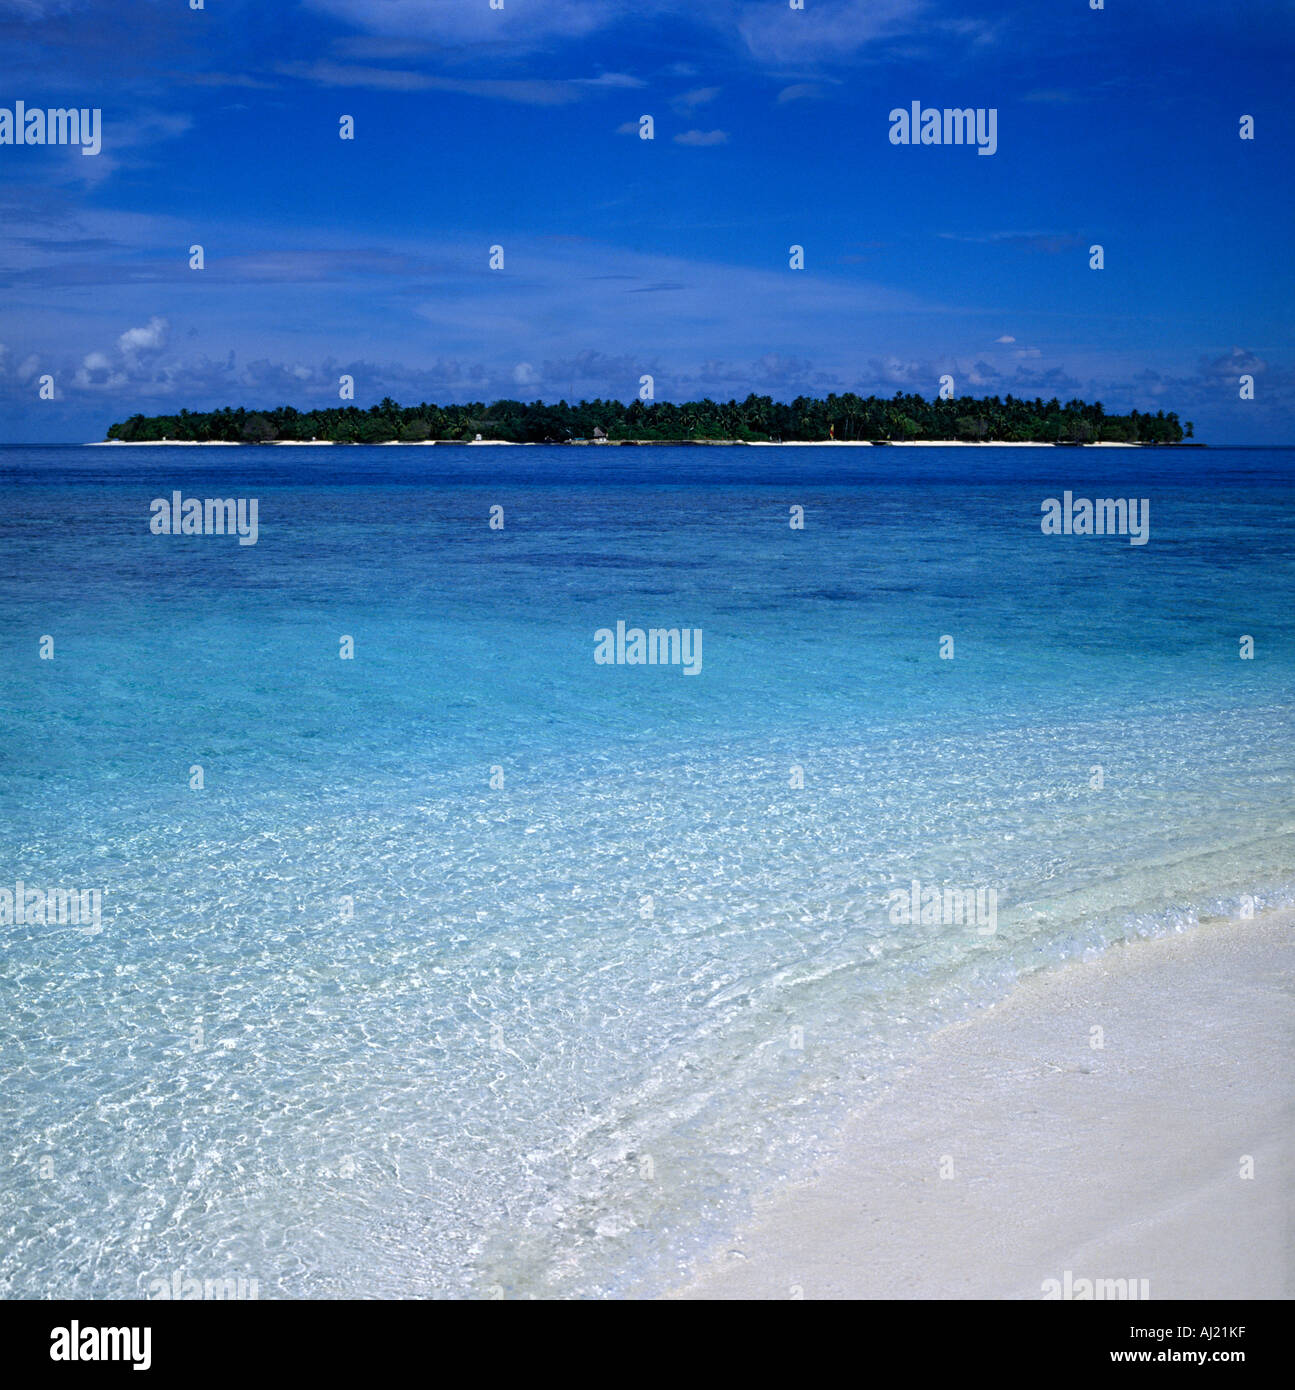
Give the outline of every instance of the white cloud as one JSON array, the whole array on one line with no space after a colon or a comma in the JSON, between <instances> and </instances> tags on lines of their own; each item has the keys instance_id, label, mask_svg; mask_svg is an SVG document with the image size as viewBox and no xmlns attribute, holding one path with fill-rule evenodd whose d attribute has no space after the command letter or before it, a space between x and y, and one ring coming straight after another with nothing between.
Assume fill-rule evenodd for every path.
<instances>
[{"instance_id":1,"label":"white cloud","mask_svg":"<svg viewBox=\"0 0 1295 1390\"><path fill-rule=\"evenodd\" d=\"M629 89L638 89L647 85L643 80L628 74L609 72L605 72L594 78L571 79L577 85L602 88Z\"/></svg>"},{"instance_id":2,"label":"white cloud","mask_svg":"<svg viewBox=\"0 0 1295 1390\"><path fill-rule=\"evenodd\" d=\"M75 373L74 384L81 389L92 389L114 388L126 385L129 380L127 373L115 369L111 360L104 352L93 351L85 355L81 365Z\"/></svg>"},{"instance_id":3,"label":"white cloud","mask_svg":"<svg viewBox=\"0 0 1295 1390\"><path fill-rule=\"evenodd\" d=\"M707 104L714 100L719 94L721 89L716 87L697 88L681 94L672 99L672 103L677 109L691 111L699 106Z\"/></svg>"},{"instance_id":4,"label":"white cloud","mask_svg":"<svg viewBox=\"0 0 1295 1390\"><path fill-rule=\"evenodd\" d=\"M158 351L164 346L169 330L169 322L165 319L154 315L146 326L127 330L121 334L118 340L119 351L126 355L135 355L142 352Z\"/></svg>"},{"instance_id":5,"label":"white cloud","mask_svg":"<svg viewBox=\"0 0 1295 1390\"><path fill-rule=\"evenodd\" d=\"M782 89L778 94L776 100L779 105L786 104L794 101L815 99L824 95L824 89L817 83L802 83L792 84Z\"/></svg>"},{"instance_id":6,"label":"white cloud","mask_svg":"<svg viewBox=\"0 0 1295 1390\"><path fill-rule=\"evenodd\" d=\"M492 78L468 79L437 76L418 71L342 63L322 59L308 63L283 63L276 68L280 74L327 87L354 88L388 91L439 91L539 106L558 106L582 100L588 91L634 87L644 85L633 78L617 74L605 74L596 78L552 79L500 79Z\"/></svg>"},{"instance_id":7,"label":"white cloud","mask_svg":"<svg viewBox=\"0 0 1295 1390\"><path fill-rule=\"evenodd\" d=\"M571 39L585 36L624 16L615 7L598 0L510 0L503 10L492 10L484 1L467 5L461 0L386 0L379 5L370 0L307 0L308 7L352 24L357 28L386 35L456 44L511 43L531 46L554 38ZM635 8L650 12L677 8L677 0L647 0Z\"/></svg>"},{"instance_id":8,"label":"white cloud","mask_svg":"<svg viewBox=\"0 0 1295 1390\"><path fill-rule=\"evenodd\" d=\"M721 130L702 131L694 129L679 134L674 137L675 142L682 145L696 147L708 147L726 144L729 138L728 133Z\"/></svg>"},{"instance_id":9,"label":"white cloud","mask_svg":"<svg viewBox=\"0 0 1295 1390\"><path fill-rule=\"evenodd\" d=\"M604 0L508 0L504 9L493 10L482 0L382 0L306 0L307 7L327 14L369 34L459 48L494 46L535 49L555 41L582 38L625 21L664 20L708 25L761 60L776 63L792 60L813 64L849 56L872 41L912 31L930 12L932 0L812 0L803 11L792 12L774 0L758 6L747 0L710 0L703 6L692 0L637 0L631 5ZM690 77L695 70L688 64L675 64L673 72ZM966 22L978 32L980 21Z\"/></svg>"},{"instance_id":10,"label":"white cloud","mask_svg":"<svg viewBox=\"0 0 1295 1390\"><path fill-rule=\"evenodd\" d=\"M870 43L912 31L929 10L928 0L812 0L805 10L791 14L778 5L740 7L735 24L749 52L758 59L776 63L792 61L815 65L837 58L848 57Z\"/></svg>"},{"instance_id":11,"label":"white cloud","mask_svg":"<svg viewBox=\"0 0 1295 1390\"><path fill-rule=\"evenodd\" d=\"M15 15L19 20L34 21L49 19L76 8L76 0L0 0L0 15Z\"/></svg>"}]
</instances>

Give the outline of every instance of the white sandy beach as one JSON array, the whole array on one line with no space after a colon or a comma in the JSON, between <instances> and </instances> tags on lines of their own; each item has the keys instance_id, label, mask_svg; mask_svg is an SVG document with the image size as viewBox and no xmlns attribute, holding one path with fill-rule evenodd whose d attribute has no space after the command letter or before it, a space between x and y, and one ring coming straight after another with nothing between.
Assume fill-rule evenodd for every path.
<instances>
[{"instance_id":1,"label":"white sandy beach","mask_svg":"<svg viewBox=\"0 0 1295 1390\"><path fill-rule=\"evenodd\" d=\"M1047 448L1068 447L1091 448L1137 448L1145 446L1136 443L1113 441L1102 441L1073 445L1061 445L1046 441L998 441L936 440L890 440L890 447L993 448Z\"/></svg>"},{"instance_id":2,"label":"white sandy beach","mask_svg":"<svg viewBox=\"0 0 1295 1390\"><path fill-rule=\"evenodd\" d=\"M1136 448L1147 447L1139 443L1112 441L1100 441L1079 445L1060 445L1045 441L1013 441L915 440L870 441L866 440L829 440L825 441L786 441L780 444L773 444L767 441L746 441L750 447L874 447L927 447L950 448L1046 448L1069 447L1092 448Z\"/></svg>"},{"instance_id":3,"label":"white sandy beach","mask_svg":"<svg viewBox=\"0 0 1295 1390\"><path fill-rule=\"evenodd\" d=\"M879 442L862 440L793 441L785 442L695 439L690 441L640 440L571 441L566 447L605 447L629 444L643 446L697 445L787 448L791 447L826 448L883 447ZM1046 442L969 441L947 440L907 440L886 442L885 447L995 448L1056 448L1061 446ZM201 441L164 439L132 442L119 440L88 441L88 447L257 447L234 441ZM486 439L463 441L429 439L413 441L383 440L380 447L467 447L486 446L535 447L506 440ZM312 439L308 440L266 440L261 443L275 446L314 447L333 445L338 441ZM1141 444L1114 442L1096 442L1068 447L1091 448L1142 448Z\"/></svg>"},{"instance_id":4,"label":"white sandy beach","mask_svg":"<svg viewBox=\"0 0 1295 1390\"><path fill-rule=\"evenodd\" d=\"M837 1157L805 1185L783 1189L762 1207L752 1225L672 1298L1042 1298L1048 1279L1145 1280L1151 1298L1283 1298L1295 1292L1292 1209L1295 913L1244 922L1206 924L1184 934L1113 948L1099 958L1029 977L1001 1004L939 1034L902 1079L848 1125ZM1104 1032L1104 1048L1089 1045L1094 1026ZM1253 1161L1253 1178L1241 1177L1246 1155ZM939 1175L946 1157L955 1176Z\"/></svg>"}]
</instances>

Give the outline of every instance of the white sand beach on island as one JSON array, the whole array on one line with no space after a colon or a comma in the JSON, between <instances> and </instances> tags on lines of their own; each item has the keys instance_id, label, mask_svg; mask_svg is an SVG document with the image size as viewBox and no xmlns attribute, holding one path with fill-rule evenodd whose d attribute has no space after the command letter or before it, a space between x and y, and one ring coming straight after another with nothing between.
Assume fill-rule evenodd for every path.
<instances>
[{"instance_id":1,"label":"white sand beach on island","mask_svg":"<svg viewBox=\"0 0 1295 1390\"><path fill-rule=\"evenodd\" d=\"M683 440L568 440L566 447L604 447L621 445L658 446L700 445L787 448L800 447L812 448L899 447L979 448L1055 448L1063 446L1048 442L1018 441L902 440L884 441L856 440L788 441L783 442L703 439ZM254 447L264 444L276 446L310 447L335 445L339 441L316 439L305 440L285 439L254 441L209 440L205 441L164 439L140 441L104 440L87 442L89 447ZM533 447L535 443L493 439L457 440L384 440L378 447L419 447L490 446ZM1073 446L1085 448L1143 448L1143 444L1109 441Z\"/></svg>"},{"instance_id":2,"label":"white sand beach on island","mask_svg":"<svg viewBox=\"0 0 1295 1390\"><path fill-rule=\"evenodd\" d=\"M1048 441L955 440L891 440L890 447L991 448L1048 448L1069 447L1092 448L1137 448L1146 447L1139 443L1115 441L1096 441L1083 444L1063 445Z\"/></svg>"},{"instance_id":3,"label":"white sand beach on island","mask_svg":"<svg viewBox=\"0 0 1295 1390\"><path fill-rule=\"evenodd\" d=\"M1115 947L1096 958L1029 977L1003 1002L941 1032L888 1092L847 1124L837 1156L804 1185L784 1188L763 1203L751 1225L670 1297L710 1299L863 1298L1044 1298L1050 1278L1083 1295L1083 1280L1121 1280L1151 1298L1289 1298L1295 1291L1292 1208L1295 1053L1295 915L1286 911L1248 921L1205 924L1182 934ZM1090 1046L1093 1028L1101 1028L1103 1048Z\"/></svg>"}]
</instances>

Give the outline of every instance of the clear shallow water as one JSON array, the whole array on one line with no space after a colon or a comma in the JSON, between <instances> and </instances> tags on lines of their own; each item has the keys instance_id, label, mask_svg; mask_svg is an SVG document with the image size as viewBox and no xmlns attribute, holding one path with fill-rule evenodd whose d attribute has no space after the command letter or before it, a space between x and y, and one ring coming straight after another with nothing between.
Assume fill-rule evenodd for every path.
<instances>
[{"instance_id":1,"label":"clear shallow water","mask_svg":"<svg viewBox=\"0 0 1295 1390\"><path fill-rule=\"evenodd\" d=\"M1293 898L1294 453L1279 451L472 449L224 450L0 448L0 776L0 883L103 888L102 930L18 924L0 928L0 1295L137 1296L171 1273L257 1278L262 1296L610 1295L671 1283L684 1260L730 1229L762 1186L813 1163L845 1108L869 1095L930 1028L1004 992L1020 974L1118 941ZM1077 494L1151 497L1151 542L1041 535L1038 502L1069 487ZM150 536L148 503L172 492L260 498L260 542ZM595 666L593 633L616 623L704 628L704 671ZM998 891L998 931L891 923L888 893L911 881ZM788 529L790 504L806 507L805 531ZM493 502L505 506L505 531L486 528ZM1238 660L1240 634L1255 637L1256 660ZM55 660L36 659L41 634L55 637ZM337 659L341 634L355 637L356 660Z\"/></svg>"}]
</instances>

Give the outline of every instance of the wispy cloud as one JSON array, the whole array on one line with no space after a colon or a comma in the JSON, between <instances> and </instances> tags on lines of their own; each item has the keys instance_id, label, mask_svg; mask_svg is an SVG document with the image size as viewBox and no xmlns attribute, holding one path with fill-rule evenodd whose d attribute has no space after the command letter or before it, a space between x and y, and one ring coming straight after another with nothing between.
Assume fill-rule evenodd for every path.
<instances>
[{"instance_id":1,"label":"wispy cloud","mask_svg":"<svg viewBox=\"0 0 1295 1390\"><path fill-rule=\"evenodd\" d=\"M693 89L672 98L672 105L681 112L689 112L716 99L720 93L720 87L707 87Z\"/></svg>"},{"instance_id":2,"label":"wispy cloud","mask_svg":"<svg viewBox=\"0 0 1295 1390\"><path fill-rule=\"evenodd\" d=\"M306 7L348 23L361 30L384 35L462 45L507 45L517 48L537 47L556 39L573 40L593 33L625 17L625 11L599 0L545 0L538 4L517 0L501 9L491 9L485 2L469 4L456 0L384 0L380 5L368 0L306 0ZM634 8L641 13L667 12L678 8L677 0L644 0Z\"/></svg>"},{"instance_id":3,"label":"wispy cloud","mask_svg":"<svg viewBox=\"0 0 1295 1390\"><path fill-rule=\"evenodd\" d=\"M930 16L932 8L928 0L810 0L803 11L792 12L780 6L741 6L736 17L736 29L747 50L757 59L773 63L795 63L809 67L823 67L852 57L869 45L918 30Z\"/></svg>"},{"instance_id":4,"label":"wispy cloud","mask_svg":"<svg viewBox=\"0 0 1295 1390\"><path fill-rule=\"evenodd\" d=\"M792 84L779 91L776 98L777 104L783 105L793 102L820 99L827 95L828 88L819 82L801 82Z\"/></svg>"},{"instance_id":5,"label":"wispy cloud","mask_svg":"<svg viewBox=\"0 0 1295 1390\"><path fill-rule=\"evenodd\" d=\"M616 90L636 88L645 85L641 80L626 74L606 73L593 77L561 79L535 78L488 78L476 79L449 77L408 69L385 68L320 59L312 62L281 64L277 70L284 75L325 87L356 88L384 91L437 91L536 106L560 106L580 101L585 95L601 90Z\"/></svg>"},{"instance_id":6,"label":"wispy cloud","mask_svg":"<svg viewBox=\"0 0 1295 1390\"><path fill-rule=\"evenodd\" d=\"M626 21L667 20L676 25L687 23L714 31L734 47L759 60L774 63L795 61L816 67L853 55L871 42L911 31L931 15L931 0L810 0L804 10L793 11L781 4L752 5L741 0L712 0L700 7L692 0L637 0L632 4L611 3L607 0L509 0L503 9L453 0L327 0L305 0L308 7L371 35L470 50L487 46L522 52L590 36ZM986 30L983 21L957 21L964 42ZM690 65L678 64L677 71L690 72Z\"/></svg>"},{"instance_id":7,"label":"wispy cloud","mask_svg":"<svg viewBox=\"0 0 1295 1390\"><path fill-rule=\"evenodd\" d=\"M1088 244L1088 239L1075 233L1027 233L1001 232L977 235L942 232L937 235L942 239L978 245L997 245L1017 248L1033 253L1056 255L1071 252Z\"/></svg>"}]
</instances>

